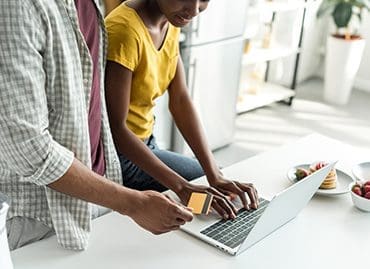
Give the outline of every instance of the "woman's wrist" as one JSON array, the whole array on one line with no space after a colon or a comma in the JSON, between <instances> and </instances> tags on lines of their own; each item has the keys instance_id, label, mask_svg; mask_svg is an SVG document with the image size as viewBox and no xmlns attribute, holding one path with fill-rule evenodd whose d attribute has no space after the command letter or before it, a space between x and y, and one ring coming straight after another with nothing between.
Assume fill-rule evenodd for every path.
<instances>
[{"instance_id":1,"label":"woman's wrist","mask_svg":"<svg viewBox=\"0 0 370 269\"><path fill-rule=\"evenodd\" d=\"M206 173L207 180L210 185L211 185L217 182L218 179L223 177L223 175L221 171L222 170L217 169L216 171L211 171L208 173Z\"/></svg>"},{"instance_id":2,"label":"woman's wrist","mask_svg":"<svg viewBox=\"0 0 370 269\"><path fill-rule=\"evenodd\" d=\"M190 184L189 182L184 179L180 179L175 181L172 187L169 188L174 192L179 195L180 194L186 190Z\"/></svg>"}]
</instances>

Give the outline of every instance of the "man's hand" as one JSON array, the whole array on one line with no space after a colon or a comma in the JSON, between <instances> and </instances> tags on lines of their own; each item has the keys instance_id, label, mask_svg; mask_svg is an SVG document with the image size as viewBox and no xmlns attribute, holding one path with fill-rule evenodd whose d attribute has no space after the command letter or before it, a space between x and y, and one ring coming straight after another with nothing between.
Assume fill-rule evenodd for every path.
<instances>
[{"instance_id":1,"label":"man's hand","mask_svg":"<svg viewBox=\"0 0 370 269\"><path fill-rule=\"evenodd\" d=\"M156 235L179 229L180 226L192 220L193 216L190 210L182 206L175 203L165 196L155 191L141 191L135 203L135 208L128 214L138 225Z\"/></svg>"},{"instance_id":2,"label":"man's hand","mask_svg":"<svg viewBox=\"0 0 370 269\"><path fill-rule=\"evenodd\" d=\"M254 186L250 183L243 183L226 179L222 174L216 178L209 181L210 185L222 193L229 196L235 195L239 196L240 199L245 209L250 210L250 208L254 209L258 209L258 195L257 191ZM246 192L250 202L249 204L246 196Z\"/></svg>"}]
</instances>

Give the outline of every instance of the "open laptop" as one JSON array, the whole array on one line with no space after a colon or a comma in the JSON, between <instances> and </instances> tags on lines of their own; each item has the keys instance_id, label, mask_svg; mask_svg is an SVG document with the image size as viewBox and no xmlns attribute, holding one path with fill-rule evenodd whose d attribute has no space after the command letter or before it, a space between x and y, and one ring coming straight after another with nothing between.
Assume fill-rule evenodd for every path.
<instances>
[{"instance_id":1,"label":"open laptop","mask_svg":"<svg viewBox=\"0 0 370 269\"><path fill-rule=\"evenodd\" d=\"M259 208L253 211L239 210L236 220L222 220L214 214L206 216L202 215L195 217L193 221L181 226L182 230L222 250L232 255L236 255L244 251L268 235L294 218L306 205L312 197L335 164L334 162L315 172L274 196L271 201L261 198Z\"/></svg>"}]
</instances>

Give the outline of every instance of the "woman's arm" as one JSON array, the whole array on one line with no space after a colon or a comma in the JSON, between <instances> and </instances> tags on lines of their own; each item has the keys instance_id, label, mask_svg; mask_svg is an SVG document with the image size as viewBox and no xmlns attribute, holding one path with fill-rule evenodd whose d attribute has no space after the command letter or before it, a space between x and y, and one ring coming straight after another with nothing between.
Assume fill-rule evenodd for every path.
<instances>
[{"instance_id":1,"label":"woman's arm","mask_svg":"<svg viewBox=\"0 0 370 269\"><path fill-rule=\"evenodd\" d=\"M212 153L208 146L205 135L195 108L193 104L187 88L184 69L181 57L179 57L176 74L169 88L169 108L177 126L188 144L191 148L202 166L206 174L208 182L214 187L225 194L233 193L238 195L243 203L245 208L249 209L249 204L246 197L245 192L248 194L252 208L256 208L258 205L258 196L256 191L252 184L245 184L235 181L227 180L218 167Z\"/></svg>"},{"instance_id":2,"label":"woman's arm","mask_svg":"<svg viewBox=\"0 0 370 269\"><path fill-rule=\"evenodd\" d=\"M106 71L106 96L107 106L113 138L119 151L143 170L165 186L174 191L179 196L183 203L187 203L192 192L208 192L214 194L214 201L212 205L217 212L226 219L230 217L234 219L236 210L231 203L227 200L225 196L213 187L192 184L188 182L174 171L165 165L160 159L155 156L147 146L128 129L126 122L130 98L132 76L132 72L128 69L114 62L108 61Z\"/></svg>"},{"instance_id":3,"label":"woman's arm","mask_svg":"<svg viewBox=\"0 0 370 269\"><path fill-rule=\"evenodd\" d=\"M207 176L210 181L218 177L221 173L211 152L208 146L204 132L199 118L188 91L186 83L184 69L181 57L179 57L176 74L169 88L169 108L177 126L194 153L201 164Z\"/></svg>"}]
</instances>

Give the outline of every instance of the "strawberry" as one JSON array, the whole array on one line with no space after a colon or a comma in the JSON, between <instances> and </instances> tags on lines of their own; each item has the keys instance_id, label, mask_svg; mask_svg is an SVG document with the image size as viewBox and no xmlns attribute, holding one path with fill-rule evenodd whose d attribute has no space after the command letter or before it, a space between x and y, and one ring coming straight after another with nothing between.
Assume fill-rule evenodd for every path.
<instances>
[{"instance_id":1,"label":"strawberry","mask_svg":"<svg viewBox=\"0 0 370 269\"><path fill-rule=\"evenodd\" d=\"M370 192L367 192L364 196L364 198L369 199L370 201Z\"/></svg>"},{"instance_id":2,"label":"strawberry","mask_svg":"<svg viewBox=\"0 0 370 269\"><path fill-rule=\"evenodd\" d=\"M299 181L300 180L304 178L310 174L311 173L307 170L302 168L297 168L295 172L296 179Z\"/></svg>"},{"instance_id":3,"label":"strawberry","mask_svg":"<svg viewBox=\"0 0 370 269\"><path fill-rule=\"evenodd\" d=\"M368 185L363 185L363 193L365 193L365 194L369 192L370 192L370 184Z\"/></svg>"},{"instance_id":4,"label":"strawberry","mask_svg":"<svg viewBox=\"0 0 370 269\"><path fill-rule=\"evenodd\" d=\"M318 170L322 168L327 165L325 162L321 161L322 162L318 162L315 166L315 170Z\"/></svg>"},{"instance_id":5,"label":"strawberry","mask_svg":"<svg viewBox=\"0 0 370 269\"><path fill-rule=\"evenodd\" d=\"M366 186L370 186L370 180L369 180L363 183L365 184L362 185Z\"/></svg>"},{"instance_id":6,"label":"strawberry","mask_svg":"<svg viewBox=\"0 0 370 269\"><path fill-rule=\"evenodd\" d=\"M353 192L358 195L361 196L362 196L362 190L360 186L356 184L356 186L355 184L352 188L352 192Z\"/></svg>"}]
</instances>

